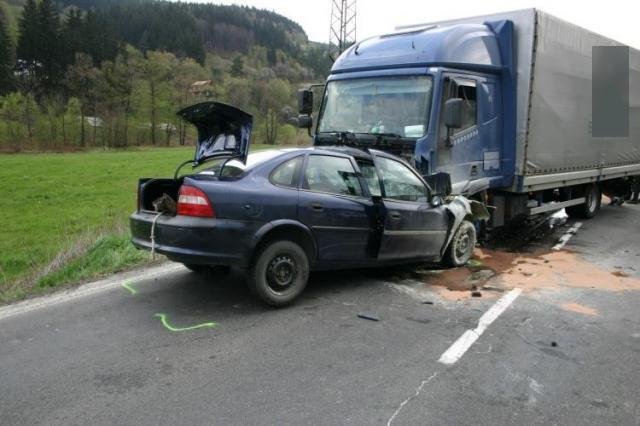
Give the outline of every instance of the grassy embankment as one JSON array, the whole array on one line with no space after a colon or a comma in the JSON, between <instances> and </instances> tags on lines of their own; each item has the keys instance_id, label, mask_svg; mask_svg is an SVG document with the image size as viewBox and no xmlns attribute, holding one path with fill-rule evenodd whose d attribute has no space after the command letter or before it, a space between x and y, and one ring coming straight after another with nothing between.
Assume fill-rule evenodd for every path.
<instances>
[{"instance_id":1,"label":"grassy embankment","mask_svg":"<svg viewBox=\"0 0 640 426\"><path fill-rule=\"evenodd\" d=\"M103 151L60 154L32 154L0 155L0 210L2 217L0 236L0 303L5 303L42 292L65 283L74 282L117 271L149 261L149 254L135 249L129 242L127 217L135 208L137 181L139 177L171 176L179 163L193 156L193 147L187 147L101 152ZM255 145L253 150L271 147L267 145Z\"/></svg>"}]
</instances>

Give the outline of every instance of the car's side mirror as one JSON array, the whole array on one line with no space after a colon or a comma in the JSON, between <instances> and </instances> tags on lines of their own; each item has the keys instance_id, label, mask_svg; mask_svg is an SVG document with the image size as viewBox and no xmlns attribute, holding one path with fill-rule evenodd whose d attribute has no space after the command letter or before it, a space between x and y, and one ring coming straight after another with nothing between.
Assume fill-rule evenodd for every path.
<instances>
[{"instance_id":1,"label":"car's side mirror","mask_svg":"<svg viewBox=\"0 0 640 426\"><path fill-rule=\"evenodd\" d=\"M433 196L444 197L451 195L452 191L452 187L451 178L450 174L443 172L439 172L434 174L424 176L425 179L432 191Z\"/></svg>"},{"instance_id":2,"label":"car's side mirror","mask_svg":"<svg viewBox=\"0 0 640 426\"><path fill-rule=\"evenodd\" d=\"M450 129L454 128L458 128L462 127L462 115L463 99L459 98L453 98L446 101L444 107L444 122L446 127Z\"/></svg>"},{"instance_id":3,"label":"car's side mirror","mask_svg":"<svg viewBox=\"0 0 640 426\"><path fill-rule=\"evenodd\" d=\"M436 195L437 196L432 197L431 202L431 206L434 208L438 207L444 204L444 202L442 198L440 196Z\"/></svg>"},{"instance_id":4,"label":"car's side mirror","mask_svg":"<svg viewBox=\"0 0 640 426\"><path fill-rule=\"evenodd\" d=\"M311 115L313 111L313 91L310 89L303 89L298 91L298 110L299 114L304 115Z\"/></svg>"},{"instance_id":5,"label":"car's side mirror","mask_svg":"<svg viewBox=\"0 0 640 426\"><path fill-rule=\"evenodd\" d=\"M313 125L313 118L309 115L299 115L297 119L297 124L299 128L302 128L311 129Z\"/></svg>"}]
</instances>

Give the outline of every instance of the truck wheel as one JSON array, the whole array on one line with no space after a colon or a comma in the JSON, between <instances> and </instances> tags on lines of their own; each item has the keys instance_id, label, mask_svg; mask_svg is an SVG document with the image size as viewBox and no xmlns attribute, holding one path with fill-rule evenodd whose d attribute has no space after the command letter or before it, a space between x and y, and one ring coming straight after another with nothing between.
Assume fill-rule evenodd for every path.
<instances>
[{"instance_id":1,"label":"truck wheel","mask_svg":"<svg viewBox=\"0 0 640 426\"><path fill-rule=\"evenodd\" d=\"M446 264L455 267L462 266L466 264L472 256L476 241L476 230L473 224L469 221L465 220L460 225L456 231L445 253L443 260Z\"/></svg>"},{"instance_id":2,"label":"truck wheel","mask_svg":"<svg viewBox=\"0 0 640 426\"><path fill-rule=\"evenodd\" d=\"M589 184L584 187L584 192L585 202L579 205L567 207L565 210L568 216L574 218L581 218L588 219L594 217L598 212L600 208L602 195L599 185L595 184Z\"/></svg>"},{"instance_id":3,"label":"truck wheel","mask_svg":"<svg viewBox=\"0 0 640 426\"><path fill-rule=\"evenodd\" d=\"M285 306L295 300L302 292L306 286L309 274L309 260L304 250L296 243L286 240L279 240L271 243L260 251L247 272L247 284L251 292L257 296L266 303L273 306Z\"/></svg>"}]
</instances>

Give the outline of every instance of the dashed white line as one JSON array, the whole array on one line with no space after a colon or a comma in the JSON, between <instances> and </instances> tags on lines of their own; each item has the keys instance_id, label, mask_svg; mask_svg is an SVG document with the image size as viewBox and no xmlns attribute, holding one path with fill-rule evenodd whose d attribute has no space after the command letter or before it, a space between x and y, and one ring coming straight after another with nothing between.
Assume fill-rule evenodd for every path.
<instances>
[{"instance_id":1,"label":"dashed white line","mask_svg":"<svg viewBox=\"0 0 640 426\"><path fill-rule=\"evenodd\" d=\"M465 331L460 338L449 347L441 356L438 362L449 365L456 363L473 344L484 332L491 323L497 319L522 292L520 288L514 288L502 297L486 312L481 316L478 322L478 326L474 329Z\"/></svg>"},{"instance_id":2,"label":"dashed white line","mask_svg":"<svg viewBox=\"0 0 640 426\"><path fill-rule=\"evenodd\" d=\"M85 284L77 288L46 296L20 302L0 308L0 320L39 309L75 300L84 297L96 294L121 286L122 282L129 281L138 281L152 278L174 272L186 270L184 266L173 263L163 265L146 269L141 272L131 272L117 275L107 279Z\"/></svg>"},{"instance_id":3,"label":"dashed white line","mask_svg":"<svg viewBox=\"0 0 640 426\"><path fill-rule=\"evenodd\" d=\"M582 222L576 222L566 233L562 235L557 244L552 247L552 250L557 250L555 251L562 249L572 236L577 233L578 229L582 226Z\"/></svg>"}]
</instances>

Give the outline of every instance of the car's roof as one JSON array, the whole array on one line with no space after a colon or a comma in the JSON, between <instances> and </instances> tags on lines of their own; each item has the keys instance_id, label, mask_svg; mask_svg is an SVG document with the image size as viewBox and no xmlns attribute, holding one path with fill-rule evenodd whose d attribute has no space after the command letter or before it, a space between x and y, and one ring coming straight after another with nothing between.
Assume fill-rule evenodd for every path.
<instances>
[{"instance_id":1,"label":"car's roof","mask_svg":"<svg viewBox=\"0 0 640 426\"><path fill-rule=\"evenodd\" d=\"M379 150L358 148L346 146L331 145L325 146L298 147L286 148L278 148L262 150L250 153L248 156L245 164L237 160L230 160L227 164L246 171L280 157L288 154L293 156L297 153L300 154L312 152L316 153L335 154L335 153L352 156L357 159L372 160L372 154L395 158L404 161L400 158L391 154Z\"/></svg>"}]
</instances>

